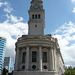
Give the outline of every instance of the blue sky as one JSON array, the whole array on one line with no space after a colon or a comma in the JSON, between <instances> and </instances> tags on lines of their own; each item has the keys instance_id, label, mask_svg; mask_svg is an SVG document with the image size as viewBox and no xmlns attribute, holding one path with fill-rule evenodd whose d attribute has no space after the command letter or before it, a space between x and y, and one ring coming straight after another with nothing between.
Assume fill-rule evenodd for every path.
<instances>
[{"instance_id":1,"label":"blue sky","mask_svg":"<svg viewBox=\"0 0 75 75\"><path fill-rule=\"evenodd\" d=\"M44 0L43 4L44 2L45 16L45 21L46 25L45 32L46 33L50 34L52 32L64 23L67 22L71 21L74 22L75 16L75 14L72 12L74 8L74 4L70 1L72 0L56 0L58 1L52 0ZM23 22L28 22L29 16L27 11L29 10L30 2L32 0L18 0L20 1L16 0L17 1L13 0L6 0L9 4L10 2L10 7L14 8L13 9L12 13L14 16L21 17L19 16L23 17L24 21L23 19ZM0 22L3 22L6 18L7 17L3 17L5 16L3 15L7 13L2 11L4 10L2 10L3 8L4 7L0 8L1 12L0 14L1 18ZM2 0L2 2L5 2L5 0Z\"/></svg>"},{"instance_id":2,"label":"blue sky","mask_svg":"<svg viewBox=\"0 0 75 75\"><path fill-rule=\"evenodd\" d=\"M43 0L43 3L45 11L45 34L52 34L54 38L55 37L59 39L58 40L62 54L63 57L66 65L67 66L72 65L70 66L75 66L75 49L74 51L75 47L75 0ZM31 0L0 0L0 36L6 37L7 38L6 51L6 56L10 56L12 58L12 62L14 62L15 54L15 45L16 39L22 35L27 35L28 31L28 25L27 23L29 19L28 11L29 9ZM13 66L13 65L14 64L10 65ZM54 34L56 35L53 35Z\"/></svg>"}]
</instances>

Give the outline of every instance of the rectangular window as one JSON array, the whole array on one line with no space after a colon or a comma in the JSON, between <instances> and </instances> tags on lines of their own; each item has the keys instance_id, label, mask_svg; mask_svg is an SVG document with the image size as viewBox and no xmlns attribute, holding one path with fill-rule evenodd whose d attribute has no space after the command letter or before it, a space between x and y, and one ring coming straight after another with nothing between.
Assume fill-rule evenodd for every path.
<instances>
[{"instance_id":1,"label":"rectangular window","mask_svg":"<svg viewBox=\"0 0 75 75\"><path fill-rule=\"evenodd\" d=\"M32 19L34 19L34 15L32 15Z\"/></svg>"},{"instance_id":2,"label":"rectangular window","mask_svg":"<svg viewBox=\"0 0 75 75\"><path fill-rule=\"evenodd\" d=\"M36 62L37 60L37 52L36 51L32 51L32 62Z\"/></svg>"},{"instance_id":3,"label":"rectangular window","mask_svg":"<svg viewBox=\"0 0 75 75\"><path fill-rule=\"evenodd\" d=\"M38 19L40 19L40 13L38 16Z\"/></svg>"},{"instance_id":4,"label":"rectangular window","mask_svg":"<svg viewBox=\"0 0 75 75\"><path fill-rule=\"evenodd\" d=\"M35 16L35 19L37 19L37 13Z\"/></svg>"},{"instance_id":5,"label":"rectangular window","mask_svg":"<svg viewBox=\"0 0 75 75\"><path fill-rule=\"evenodd\" d=\"M47 52L43 52L43 62L47 62Z\"/></svg>"},{"instance_id":6,"label":"rectangular window","mask_svg":"<svg viewBox=\"0 0 75 75\"><path fill-rule=\"evenodd\" d=\"M23 52L22 57L22 63L25 63L26 53L27 52Z\"/></svg>"}]
</instances>

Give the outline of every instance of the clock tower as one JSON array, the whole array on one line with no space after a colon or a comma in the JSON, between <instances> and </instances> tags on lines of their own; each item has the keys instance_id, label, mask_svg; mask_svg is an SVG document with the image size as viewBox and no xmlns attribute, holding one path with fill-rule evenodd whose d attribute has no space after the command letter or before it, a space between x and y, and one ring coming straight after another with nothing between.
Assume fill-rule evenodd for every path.
<instances>
[{"instance_id":1,"label":"clock tower","mask_svg":"<svg viewBox=\"0 0 75 75\"><path fill-rule=\"evenodd\" d=\"M31 3L30 9L28 11L29 15L29 19L28 23L29 27L28 31L28 35L22 35L22 37L18 38L18 39L15 45L15 50L16 54L15 59L14 70L13 75L59 75L63 74L65 70L64 63L60 50L59 45L57 39L51 36L51 34L45 34L44 36L45 20L45 10L43 8L43 1L41 0L32 0Z\"/></svg>"},{"instance_id":2,"label":"clock tower","mask_svg":"<svg viewBox=\"0 0 75 75\"><path fill-rule=\"evenodd\" d=\"M45 21L45 10L43 8L43 1L41 0L32 0L31 3L30 10L28 11L29 15L29 22L28 20L29 30L28 28L29 32L28 30L28 35L44 35Z\"/></svg>"}]
</instances>

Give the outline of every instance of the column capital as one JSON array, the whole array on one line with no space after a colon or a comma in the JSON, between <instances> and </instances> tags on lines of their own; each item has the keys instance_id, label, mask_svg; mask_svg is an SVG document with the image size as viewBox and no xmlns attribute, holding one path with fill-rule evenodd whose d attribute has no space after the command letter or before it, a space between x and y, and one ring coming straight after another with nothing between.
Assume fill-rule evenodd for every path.
<instances>
[{"instance_id":1,"label":"column capital","mask_svg":"<svg viewBox=\"0 0 75 75\"><path fill-rule=\"evenodd\" d=\"M29 48L29 45L25 46L28 48Z\"/></svg>"},{"instance_id":2,"label":"column capital","mask_svg":"<svg viewBox=\"0 0 75 75\"><path fill-rule=\"evenodd\" d=\"M50 49L54 50L53 49L55 48L51 46Z\"/></svg>"},{"instance_id":3,"label":"column capital","mask_svg":"<svg viewBox=\"0 0 75 75\"><path fill-rule=\"evenodd\" d=\"M18 46L16 49L20 49Z\"/></svg>"},{"instance_id":4,"label":"column capital","mask_svg":"<svg viewBox=\"0 0 75 75\"><path fill-rule=\"evenodd\" d=\"M19 48L16 48L16 51L19 51Z\"/></svg>"},{"instance_id":5,"label":"column capital","mask_svg":"<svg viewBox=\"0 0 75 75\"><path fill-rule=\"evenodd\" d=\"M42 45L39 45L39 47L42 47Z\"/></svg>"},{"instance_id":6,"label":"column capital","mask_svg":"<svg viewBox=\"0 0 75 75\"><path fill-rule=\"evenodd\" d=\"M29 47L29 45L26 45L26 47Z\"/></svg>"}]
</instances>

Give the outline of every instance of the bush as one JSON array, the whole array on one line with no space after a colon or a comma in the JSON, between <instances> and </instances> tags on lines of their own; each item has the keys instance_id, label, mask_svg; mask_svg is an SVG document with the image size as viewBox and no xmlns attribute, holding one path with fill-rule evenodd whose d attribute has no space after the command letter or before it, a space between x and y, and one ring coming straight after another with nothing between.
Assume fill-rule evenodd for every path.
<instances>
[{"instance_id":1,"label":"bush","mask_svg":"<svg viewBox=\"0 0 75 75\"><path fill-rule=\"evenodd\" d=\"M11 75L11 73L8 73L8 75Z\"/></svg>"},{"instance_id":2,"label":"bush","mask_svg":"<svg viewBox=\"0 0 75 75\"><path fill-rule=\"evenodd\" d=\"M75 75L75 66L73 69L70 65L67 69L66 67L66 70L64 74L67 75Z\"/></svg>"}]
</instances>

